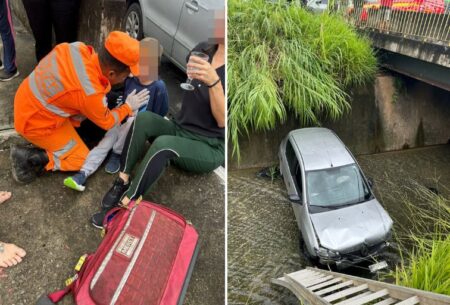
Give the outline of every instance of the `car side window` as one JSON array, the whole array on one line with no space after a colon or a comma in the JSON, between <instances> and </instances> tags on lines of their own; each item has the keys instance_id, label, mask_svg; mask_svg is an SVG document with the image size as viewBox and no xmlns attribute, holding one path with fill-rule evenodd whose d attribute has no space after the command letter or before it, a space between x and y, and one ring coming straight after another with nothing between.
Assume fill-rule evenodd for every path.
<instances>
[{"instance_id":1,"label":"car side window","mask_svg":"<svg viewBox=\"0 0 450 305\"><path fill-rule=\"evenodd\" d=\"M297 161L295 172L294 178L296 183L298 192L299 194L302 193L302 178L300 165Z\"/></svg>"},{"instance_id":2,"label":"car side window","mask_svg":"<svg viewBox=\"0 0 450 305\"><path fill-rule=\"evenodd\" d=\"M298 194L302 193L301 192L301 185L302 187L301 178L301 172L298 160L295 154L295 152L292 145L290 141L287 141L286 148L286 157L292 179L294 180L294 184Z\"/></svg>"}]
</instances>

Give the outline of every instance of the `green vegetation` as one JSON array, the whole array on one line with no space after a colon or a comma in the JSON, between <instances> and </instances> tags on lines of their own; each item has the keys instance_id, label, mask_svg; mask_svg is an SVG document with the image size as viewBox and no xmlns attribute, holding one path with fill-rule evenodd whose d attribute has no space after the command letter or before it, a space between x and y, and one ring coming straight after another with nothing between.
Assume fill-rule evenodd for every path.
<instances>
[{"instance_id":1,"label":"green vegetation","mask_svg":"<svg viewBox=\"0 0 450 305\"><path fill-rule=\"evenodd\" d=\"M320 119L328 117L336 119L349 109L348 96L345 91L349 86L358 85L372 79L376 70L376 58L368 40L359 36L338 14L313 14L296 4L290 5L284 0L269 2L265 0L228 0L228 91L229 107L228 126L229 138L233 145L233 152L239 156L238 136L242 134L248 134L250 130L269 130L275 128L276 124L285 120L287 112L292 112L300 121L302 125L313 124L320 124Z\"/></svg>"},{"instance_id":2,"label":"green vegetation","mask_svg":"<svg viewBox=\"0 0 450 305\"><path fill-rule=\"evenodd\" d=\"M410 211L405 214L414 215L414 218L408 219L410 223L402 225L397 231L396 238L399 244L401 259L401 263L391 275L395 278L396 284L419 289L450 295L450 200L441 196L430 190L419 185L415 185L411 192L425 204L421 205L413 205L406 197L401 198L405 208Z\"/></svg>"},{"instance_id":3,"label":"green vegetation","mask_svg":"<svg viewBox=\"0 0 450 305\"><path fill-rule=\"evenodd\" d=\"M445 236L436 236L429 239L415 238L416 245L415 248L409 257L409 264L406 266L403 265L397 269L395 274L396 282L399 285L445 294L450 295L450 235Z\"/></svg>"}]
</instances>

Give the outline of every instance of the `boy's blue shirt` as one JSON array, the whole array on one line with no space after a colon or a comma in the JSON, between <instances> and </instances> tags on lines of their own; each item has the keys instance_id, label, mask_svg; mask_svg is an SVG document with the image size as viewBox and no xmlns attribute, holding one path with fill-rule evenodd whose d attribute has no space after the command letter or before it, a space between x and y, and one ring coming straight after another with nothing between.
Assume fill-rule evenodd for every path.
<instances>
[{"instance_id":1,"label":"boy's blue shirt","mask_svg":"<svg viewBox=\"0 0 450 305\"><path fill-rule=\"evenodd\" d=\"M165 84L163 80L157 80L153 82L149 85L142 85L137 77L128 77L125 81L124 94L123 101L125 101L127 97L135 88L137 93L146 87L149 91L149 103L140 108L138 112L145 111L150 111L160 115L165 116L168 112L168 95L167 90Z\"/></svg>"}]
</instances>

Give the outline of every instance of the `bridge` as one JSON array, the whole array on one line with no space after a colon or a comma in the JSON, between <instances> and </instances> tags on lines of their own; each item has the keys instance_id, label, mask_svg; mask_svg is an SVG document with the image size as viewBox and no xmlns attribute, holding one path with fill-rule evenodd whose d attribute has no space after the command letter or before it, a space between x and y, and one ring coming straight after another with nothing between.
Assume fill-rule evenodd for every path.
<instances>
[{"instance_id":1,"label":"bridge","mask_svg":"<svg viewBox=\"0 0 450 305\"><path fill-rule=\"evenodd\" d=\"M362 32L371 38L374 47L378 49L382 66L444 89L450 91L450 0L343 0L347 3L340 3L340 7L345 8L344 16Z\"/></svg>"}]
</instances>

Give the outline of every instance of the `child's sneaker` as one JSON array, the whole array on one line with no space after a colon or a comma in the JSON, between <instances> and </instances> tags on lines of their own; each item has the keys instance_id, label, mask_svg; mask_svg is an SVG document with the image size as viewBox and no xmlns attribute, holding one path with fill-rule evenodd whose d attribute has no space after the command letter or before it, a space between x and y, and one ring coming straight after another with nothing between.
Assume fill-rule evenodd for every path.
<instances>
[{"instance_id":1,"label":"child's sneaker","mask_svg":"<svg viewBox=\"0 0 450 305\"><path fill-rule=\"evenodd\" d=\"M65 186L78 191L83 191L85 190L85 186L84 185L87 179L87 178L84 173L80 171L73 176L64 179L64 184Z\"/></svg>"},{"instance_id":2,"label":"child's sneaker","mask_svg":"<svg viewBox=\"0 0 450 305\"><path fill-rule=\"evenodd\" d=\"M121 155L112 152L110 157L105 167L105 171L108 173L113 174L118 172L120 168L120 161Z\"/></svg>"}]
</instances>

